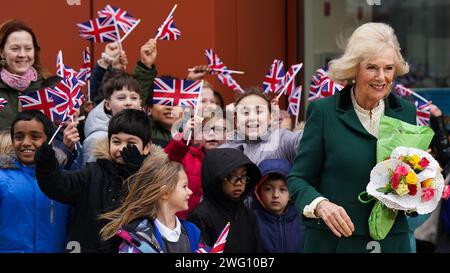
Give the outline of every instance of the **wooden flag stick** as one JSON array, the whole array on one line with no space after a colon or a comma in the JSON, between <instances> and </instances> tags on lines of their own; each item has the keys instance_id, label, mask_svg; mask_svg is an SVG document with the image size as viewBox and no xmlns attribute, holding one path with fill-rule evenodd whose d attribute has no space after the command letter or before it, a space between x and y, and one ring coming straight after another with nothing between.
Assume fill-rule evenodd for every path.
<instances>
[{"instance_id":1,"label":"wooden flag stick","mask_svg":"<svg viewBox=\"0 0 450 273\"><path fill-rule=\"evenodd\" d=\"M233 74L244 74L246 73L242 71L232 70L225 69L209 68L213 71L228 73ZM192 72L196 70L194 68L190 68L189 67L188 71Z\"/></svg>"},{"instance_id":2,"label":"wooden flag stick","mask_svg":"<svg viewBox=\"0 0 450 273\"><path fill-rule=\"evenodd\" d=\"M88 100L89 102L93 100L91 100L90 83L90 80L88 80L86 81L87 87L87 94Z\"/></svg>"},{"instance_id":3,"label":"wooden flag stick","mask_svg":"<svg viewBox=\"0 0 450 273\"><path fill-rule=\"evenodd\" d=\"M276 98L276 100L280 100L278 99L280 98L283 93L284 95L284 93L291 82L293 81L303 65L303 62L302 64L301 62L300 67L289 80L284 86L282 90Z\"/></svg>"},{"instance_id":4,"label":"wooden flag stick","mask_svg":"<svg viewBox=\"0 0 450 273\"><path fill-rule=\"evenodd\" d=\"M48 143L50 145L61 128L62 128L63 122L61 122L58 127L54 134L53 135Z\"/></svg>"},{"instance_id":5,"label":"wooden flag stick","mask_svg":"<svg viewBox=\"0 0 450 273\"><path fill-rule=\"evenodd\" d=\"M300 104L302 96L302 86L299 86L299 97L297 105L297 112L295 122L295 127L298 123L298 122L300 111Z\"/></svg>"},{"instance_id":6,"label":"wooden flag stick","mask_svg":"<svg viewBox=\"0 0 450 273\"><path fill-rule=\"evenodd\" d=\"M200 88L200 92L197 100L197 104L195 110L194 117L193 117L195 121L195 118L198 114L199 107L198 107L201 102L202 92L201 94L204 81L202 80ZM189 134L187 142L186 146L187 145L188 147L192 134L192 130ZM193 129L194 131L195 129L195 125Z\"/></svg>"},{"instance_id":7,"label":"wooden flag stick","mask_svg":"<svg viewBox=\"0 0 450 273\"><path fill-rule=\"evenodd\" d=\"M164 21L163 23L159 28L157 34L154 39L158 39L162 29L162 26L164 26L169 19L173 14L176 8L177 8L177 4L175 4L173 8L167 17Z\"/></svg>"},{"instance_id":8,"label":"wooden flag stick","mask_svg":"<svg viewBox=\"0 0 450 273\"><path fill-rule=\"evenodd\" d=\"M125 33L125 34L120 40L120 42L123 42L127 37L134 29L140 22L141 21L139 18L138 20L132 27L129 31Z\"/></svg>"},{"instance_id":9,"label":"wooden flag stick","mask_svg":"<svg viewBox=\"0 0 450 273\"><path fill-rule=\"evenodd\" d=\"M121 56L123 49L121 41L120 33L119 30L115 17L113 17L115 27L118 38L119 39L115 42L117 42L119 46L120 53L119 55ZM124 64L124 68L126 71L126 67Z\"/></svg>"}]
</instances>

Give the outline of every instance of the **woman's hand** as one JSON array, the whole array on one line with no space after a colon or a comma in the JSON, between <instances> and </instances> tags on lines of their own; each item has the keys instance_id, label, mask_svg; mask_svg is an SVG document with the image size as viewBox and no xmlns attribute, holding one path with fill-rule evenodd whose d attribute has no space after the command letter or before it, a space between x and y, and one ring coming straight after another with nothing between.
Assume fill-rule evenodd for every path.
<instances>
[{"instance_id":1,"label":"woman's hand","mask_svg":"<svg viewBox=\"0 0 450 273\"><path fill-rule=\"evenodd\" d=\"M346 212L344 208L326 200L322 200L317 206L315 212L316 216L322 219L334 234L339 237L343 236L347 237L351 236L354 231L354 225L349 217Z\"/></svg>"}]
</instances>

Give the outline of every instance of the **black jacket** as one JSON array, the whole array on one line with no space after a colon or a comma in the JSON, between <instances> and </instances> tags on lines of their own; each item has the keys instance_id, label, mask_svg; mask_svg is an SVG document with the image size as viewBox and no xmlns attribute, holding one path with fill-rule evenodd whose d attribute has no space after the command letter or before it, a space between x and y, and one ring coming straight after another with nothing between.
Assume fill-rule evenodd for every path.
<instances>
[{"instance_id":1,"label":"black jacket","mask_svg":"<svg viewBox=\"0 0 450 273\"><path fill-rule=\"evenodd\" d=\"M205 156L202 166L202 187L204 195L203 200L188 216L188 220L197 225L201 231L202 235L207 245L212 246L227 223L230 222L230 229L225 246L224 253L249 253L262 252L262 248L260 240L259 230L255 216L249 209L244 206L244 200L246 195L251 191L253 187L260 178L260 172L256 165L251 162L242 152L236 149L225 148L208 151ZM247 175L250 176L250 181L246 186L244 193L237 199L230 199L222 192L222 185L225 176L229 174L242 165L247 165Z\"/></svg>"},{"instance_id":2,"label":"black jacket","mask_svg":"<svg viewBox=\"0 0 450 273\"><path fill-rule=\"evenodd\" d=\"M117 208L125 197L127 192L123 182L138 169L126 169L123 165L119 165L113 162L110 158L107 143L103 142L98 147L96 154L98 157L97 161L89 163L79 171L69 171L65 172L57 168L49 173L42 173L38 168L36 171L38 183L41 190L50 198L62 203L69 204L74 206L74 219L72 219L70 226L70 241L76 241L80 243L81 248L81 252L94 252L117 253L120 241L117 237L105 242L101 240L99 233L102 227L106 224L106 220L99 220L98 218L101 214L112 211ZM160 153L164 153L158 148L152 147L152 156L157 149Z\"/></svg>"},{"instance_id":3,"label":"black jacket","mask_svg":"<svg viewBox=\"0 0 450 273\"><path fill-rule=\"evenodd\" d=\"M444 178L450 171L450 142L448 137L448 133L446 127L443 116L436 117L432 116L430 118L431 128L434 130L435 134L433 139L432 144L436 153L438 161L445 171L443 172Z\"/></svg>"}]
</instances>

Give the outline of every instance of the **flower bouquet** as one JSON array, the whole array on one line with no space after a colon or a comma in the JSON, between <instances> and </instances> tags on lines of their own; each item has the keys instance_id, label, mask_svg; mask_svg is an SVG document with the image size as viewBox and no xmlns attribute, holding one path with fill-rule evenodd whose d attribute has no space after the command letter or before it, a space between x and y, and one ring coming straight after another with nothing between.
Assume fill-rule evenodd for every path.
<instances>
[{"instance_id":1,"label":"flower bouquet","mask_svg":"<svg viewBox=\"0 0 450 273\"><path fill-rule=\"evenodd\" d=\"M431 155L422 150L415 148L401 146L394 149L391 154L390 158L379 163L372 169L370 176L370 181L366 188L367 194L378 200L372 210L369 220L369 231L372 238L376 240L381 240L385 238L394 224L398 211L415 212L419 214L425 214L430 213L437 207L438 203L444 192L444 181L439 164Z\"/></svg>"},{"instance_id":2,"label":"flower bouquet","mask_svg":"<svg viewBox=\"0 0 450 273\"><path fill-rule=\"evenodd\" d=\"M439 164L431 155L426 152L416 148L400 146L394 149L391 154L391 158L377 164L373 169L370 175L370 181L366 189L368 194L374 197L390 209L412 212L413 211L419 214L426 214L432 212L436 207L442 195L444 188L444 181Z\"/></svg>"}]
</instances>

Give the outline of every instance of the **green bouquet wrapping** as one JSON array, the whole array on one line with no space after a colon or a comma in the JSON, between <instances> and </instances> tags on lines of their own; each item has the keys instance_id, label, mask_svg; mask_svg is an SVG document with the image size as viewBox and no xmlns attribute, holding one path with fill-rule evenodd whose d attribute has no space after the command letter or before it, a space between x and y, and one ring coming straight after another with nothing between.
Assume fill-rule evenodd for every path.
<instances>
[{"instance_id":1,"label":"green bouquet wrapping","mask_svg":"<svg viewBox=\"0 0 450 273\"><path fill-rule=\"evenodd\" d=\"M430 127L412 125L397 119L384 116L381 119L376 151L377 163L389 158L392 152L396 147L403 146L417 148L423 150L427 150L434 135L433 131ZM368 220L370 236L375 240L383 240L388 234L395 222L395 219L397 215L397 210L391 209L386 206L380 200L376 200Z\"/></svg>"},{"instance_id":2,"label":"green bouquet wrapping","mask_svg":"<svg viewBox=\"0 0 450 273\"><path fill-rule=\"evenodd\" d=\"M392 118L383 115L380 122L379 135L377 143L377 163L378 163L390 157L391 152L398 146L404 146L416 148L423 150L427 150L432 140L434 133L430 127L422 126L417 126Z\"/></svg>"},{"instance_id":3,"label":"green bouquet wrapping","mask_svg":"<svg viewBox=\"0 0 450 273\"><path fill-rule=\"evenodd\" d=\"M376 201L374 206L372 210L368 221L369 225L369 232L371 237L375 240L383 240L387 235L395 222L395 219L397 215L397 211L390 209L384 205L380 201Z\"/></svg>"}]
</instances>

